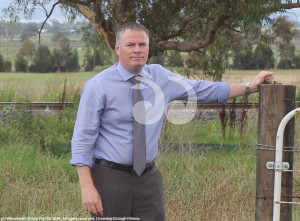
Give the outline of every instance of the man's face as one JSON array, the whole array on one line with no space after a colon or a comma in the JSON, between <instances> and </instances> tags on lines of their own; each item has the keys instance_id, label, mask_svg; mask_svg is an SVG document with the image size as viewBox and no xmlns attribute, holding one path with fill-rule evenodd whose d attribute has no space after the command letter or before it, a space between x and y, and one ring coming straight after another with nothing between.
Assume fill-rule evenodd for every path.
<instances>
[{"instance_id":1,"label":"man's face","mask_svg":"<svg viewBox=\"0 0 300 221\"><path fill-rule=\"evenodd\" d=\"M145 32L143 31L126 30L121 36L121 41L120 43L116 43L115 48L116 52L119 57L119 63L126 69L130 72L133 73L138 74L141 70L141 69L146 63L148 58L149 50L149 38Z\"/></svg>"}]
</instances>

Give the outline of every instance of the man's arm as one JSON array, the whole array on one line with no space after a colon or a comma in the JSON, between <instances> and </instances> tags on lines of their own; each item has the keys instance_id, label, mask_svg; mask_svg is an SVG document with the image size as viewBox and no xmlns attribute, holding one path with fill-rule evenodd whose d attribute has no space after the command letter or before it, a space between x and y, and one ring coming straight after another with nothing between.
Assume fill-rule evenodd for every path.
<instances>
[{"instance_id":1,"label":"man's arm","mask_svg":"<svg viewBox=\"0 0 300 221\"><path fill-rule=\"evenodd\" d=\"M250 92L257 92L259 84L265 83L269 84L273 83L274 78L273 77L273 72L267 71L261 71L250 83L249 88L250 86ZM230 87L229 96L230 98L245 95L246 93L246 84L244 83L230 83Z\"/></svg>"},{"instance_id":2,"label":"man's arm","mask_svg":"<svg viewBox=\"0 0 300 221\"><path fill-rule=\"evenodd\" d=\"M99 216L103 216L103 211L102 202L99 194L94 185L91 175L90 168L87 166L76 166L77 173L79 178L81 190L82 190L82 201L85 207L86 211L88 211L94 214Z\"/></svg>"}]
</instances>

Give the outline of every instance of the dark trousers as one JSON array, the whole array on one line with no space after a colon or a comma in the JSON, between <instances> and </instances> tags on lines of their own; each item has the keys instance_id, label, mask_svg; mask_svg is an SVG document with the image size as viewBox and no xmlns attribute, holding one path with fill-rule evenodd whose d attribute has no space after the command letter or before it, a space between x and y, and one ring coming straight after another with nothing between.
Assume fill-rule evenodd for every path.
<instances>
[{"instance_id":1,"label":"dark trousers","mask_svg":"<svg viewBox=\"0 0 300 221\"><path fill-rule=\"evenodd\" d=\"M163 188L163 182L162 177L158 169L154 166L151 170L139 177L137 175L119 171L99 165L95 164L94 165L91 172L94 184L100 195L104 211L104 217L121 217L125 220L130 220L130 216L134 218L131 220L152 221L165 221L164 195ZM95 216L93 220L98 220Z\"/></svg>"}]
</instances>

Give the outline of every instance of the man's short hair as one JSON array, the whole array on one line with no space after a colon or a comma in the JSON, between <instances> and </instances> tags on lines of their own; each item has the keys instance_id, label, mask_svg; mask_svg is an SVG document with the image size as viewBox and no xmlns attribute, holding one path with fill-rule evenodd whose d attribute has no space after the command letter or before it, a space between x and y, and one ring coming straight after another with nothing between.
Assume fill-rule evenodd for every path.
<instances>
[{"instance_id":1,"label":"man's short hair","mask_svg":"<svg viewBox=\"0 0 300 221\"><path fill-rule=\"evenodd\" d=\"M133 22L130 22L126 23L118 27L116 31L116 43L120 43L121 41L121 37L123 33L127 30L138 31L142 31L146 33L148 37L149 35L149 31L146 27L139 23Z\"/></svg>"}]
</instances>

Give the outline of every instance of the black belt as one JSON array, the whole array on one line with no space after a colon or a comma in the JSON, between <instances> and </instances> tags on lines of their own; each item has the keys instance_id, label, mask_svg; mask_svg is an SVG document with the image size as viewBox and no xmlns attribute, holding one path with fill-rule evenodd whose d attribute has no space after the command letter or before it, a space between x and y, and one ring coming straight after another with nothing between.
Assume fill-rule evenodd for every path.
<instances>
[{"instance_id":1,"label":"black belt","mask_svg":"<svg viewBox=\"0 0 300 221\"><path fill-rule=\"evenodd\" d=\"M133 166L129 165L125 165L116 163L102 159L94 159L94 163L116 170L133 174L136 174L133 168ZM150 170L154 167L155 167L155 161L151 161L153 162L146 164L146 165L145 169L142 174L144 174Z\"/></svg>"}]
</instances>

